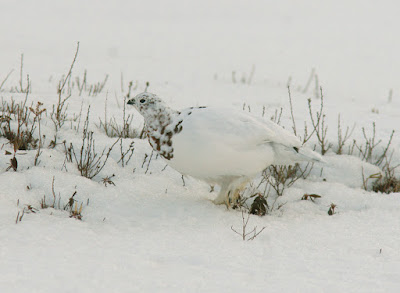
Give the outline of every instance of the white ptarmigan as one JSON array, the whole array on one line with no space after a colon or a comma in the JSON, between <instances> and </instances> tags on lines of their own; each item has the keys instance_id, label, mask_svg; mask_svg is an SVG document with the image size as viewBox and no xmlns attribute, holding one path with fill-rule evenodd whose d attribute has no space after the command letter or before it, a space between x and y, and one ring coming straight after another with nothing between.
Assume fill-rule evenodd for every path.
<instances>
[{"instance_id":1,"label":"white ptarmigan","mask_svg":"<svg viewBox=\"0 0 400 293\"><path fill-rule=\"evenodd\" d=\"M303 148L298 138L280 126L270 121L254 117L243 111L237 111L229 109L206 107L192 107L179 111L171 109L155 94L144 92L130 99L127 103L134 106L144 118L149 143L162 157L168 161L168 165L184 175L188 175L198 179L203 180L212 185L220 185L221 189L219 194L214 201L215 204L229 204L237 199L240 192L250 180L271 164L288 165L303 161L320 161L321 157L316 153L308 149Z\"/></svg>"}]
</instances>

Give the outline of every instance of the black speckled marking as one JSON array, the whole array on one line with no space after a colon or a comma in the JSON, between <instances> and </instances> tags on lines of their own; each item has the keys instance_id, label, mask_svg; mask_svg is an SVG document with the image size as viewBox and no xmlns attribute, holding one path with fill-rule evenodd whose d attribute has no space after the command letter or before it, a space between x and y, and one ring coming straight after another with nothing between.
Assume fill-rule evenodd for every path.
<instances>
[{"instance_id":1,"label":"black speckled marking","mask_svg":"<svg viewBox=\"0 0 400 293\"><path fill-rule=\"evenodd\" d=\"M153 148L154 149L158 151L160 151L161 148L160 139L159 139L154 136L149 136L149 142L150 144Z\"/></svg>"},{"instance_id":2,"label":"black speckled marking","mask_svg":"<svg viewBox=\"0 0 400 293\"><path fill-rule=\"evenodd\" d=\"M168 160L172 159L173 157L173 151L174 151L173 147L172 138L174 134L177 134L181 132L183 128L181 124L183 123L183 120L180 120L175 126L173 130L173 131L168 130L168 132L166 129L167 125L161 127L160 131L161 137L160 137L153 135L149 135L148 133L148 139L150 144L153 148L155 150L163 157ZM167 145L168 146L170 150L169 151L163 150L161 151L163 145Z\"/></svg>"},{"instance_id":3,"label":"black speckled marking","mask_svg":"<svg viewBox=\"0 0 400 293\"><path fill-rule=\"evenodd\" d=\"M182 131L182 128L181 123L184 121L180 120L182 121L179 121L176 125L174 129L174 133L176 134Z\"/></svg>"}]
</instances>

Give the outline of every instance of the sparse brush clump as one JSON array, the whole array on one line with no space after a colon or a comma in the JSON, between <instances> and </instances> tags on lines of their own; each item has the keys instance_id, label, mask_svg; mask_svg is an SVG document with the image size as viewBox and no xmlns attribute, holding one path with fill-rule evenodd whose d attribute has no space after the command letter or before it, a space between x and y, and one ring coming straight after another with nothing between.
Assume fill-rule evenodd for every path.
<instances>
[{"instance_id":1,"label":"sparse brush clump","mask_svg":"<svg viewBox=\"0 0 400 293\"><path fill-rule=\"evenodd\" d=\"M380 178L376 181L373 184L372 190L375 192L387 193L387 194L391 193L400 192L400 179L395 177L391 174L388 174L385 170L385 175Z\"/></svg>"},{"instance_id":2,"label":"sparse brush clump","mask_svg":"<svg viewBox=\"0 0 400 293\"><path fill-rule=\"evenodd\" d=\"M108 149L104 148L100 155L96 151L95 144L95 140L93 136L93 132L89 130L89 118L90 108L89 106L87 113L86 119L83 126L82 139L82 144L78 153L76 152L74 147L71 142L68 148L65 144L65 154L67 162L75 162L78 169L81 175L87 178L91 179L100 173L106 164L107 161L113 148L118 142L120 139L119 137Z\"/></svg>"},{"instance_id":3,"label":"sparse brush clump","mask_svg":"<svg viewBox=\"0 0 400 293\"><path fill-rule=\"evenodd\" d=\"M354 140L353 144L355 147L359 152L358 156L363 160L378 166L382 166L382 165L387 158L389 149L394 135L395 131L393 130L385 147L379 151L377 147L382 143L382 140L376 140L375 121L372 124L372 132L370 136L367 135L364 126L362 129L364 140L364 144L358 145L356 141Z\"/></svg>"},{"instance_id":4,"label":"sparse brush clump","mask_svg":"<svg viewBox=\"0 0 400 293\"><path fill-rule=\"evenodd\" d=\"M58 203L56 206L55 193L54 195L54 190L53 188L54 201L50 204L46 203L46 197L45 195L41 201L40 200L40 205L41 209L44 209L51 208L63 211L67 211L69 212L69 216L70 218L74 218L80 220L82 220L83 217L82 212L83 207L83 203L78 204L78 203L74 198L74 197L77 193L76 191L74 192L70 198L69 198L67 203L62 207L61 202L61 197L59 194Z\"/></svg>"},{"instance_id":5,"label":"sparse brush clump","mask_svg":"<svg viewBox=\"0 0 400 293\"><path fill-rule=\"evenodd\" d=\"M101 81L96 83L90 84L88 84L87 79L87 71L85 68L84 73L82 79L80 77L76 77L75 81L79 92L79 96L81 96L84 91L88 96L96 96L102 92L107 82L109 76L107 74L104 79L104 80ZM74 85L73 83L72 88Z\"/></svg>"},{"instance_id":6,"label":"sparse brush clump","mask_svg":"<svg viewBox=\"0 0 400 293\"><path fill-rule=\"evenodd\" d=\"M325 155L332 146L332 144L328 142L327 137L328 126L326 124L326 116L324 113L324 107L323 109L324 103L324 98L322 90L322 88L320 88L320 110L315 112L315 117L312 110L311 99L308 99L308 103L309 113L310 118L313 129L313 131L311 135L314 134L317 138L320 149L322 155Z\"/></svg>"},{"instance_id":7,"label":"sparse brush clump","mask_svg":"<svg viewBox=\"0 0 400 293\"><path fill-rule=\"evenodd\" d=\"M55 188L55 178L53 175L51 190L51 200L47 200L46 194L40 201L40 209L36 208L32 205L24 205L22 212L19 210L16 219L16 224L22 220L24 214L29 213L37 213L41 209L46 209L51 208L56 210L65 211L69 212L69 217L77 219L81 221L83 217L82 213L83 207L83 203L78 204L77 200L74 198L77 194L76 190L68 199L64 206L61 202L61 194L56 195ZM32 188L28 185L27 188L29 190ZM17 206L21 205L20 204L18 199ZM86 204L89 205L89 199Z\"/></svg>"},{"instance_id":8,"label":"sparse brush clump","mask_svg":"<svg viewBox=\"0 0 400 293\"><path fill-rule=\"evenodd\" d=\"M33 137L36 126L36 123L40 120L40 116L43 112L38 111L37 115L31 122L30 116L31 112L26 105L26 101L17 104L12 98L10 102L2 100L2 104L0 106L1 115L0 116L0 136L5 137L13 147L15 153L19 150L25 150L36 149L37 145L39 139Z\"/></svg>"},{"instance_id":9,"label":"sparse brush clump","mask_svg":"<svg viewBox=\"0 0 400 293\"><path fill-rule=\"evenodd\" d=\"M114 117L108 119L107 114L107 103L108 101L107 96L105 102L104 121L101 119L99 119L99 129L103 130L107 136L111 137L128 138L138 138L143 139L145 136L144 126L141 130L133 129L131 125L133 118L133 114L126 114L126 102L130 97L133 85L133 82L131 81L128 88L128 94L124 98L123 102L121 126ZM134 89L138 88L136 84ZM148 84L147 82L146 88L147 90Z\"/></svg>"},{"instance_id":10,"label":"sparse brush clump","mask_svg":"<svg viewBox=\"0 0 400 293\"><path fill-rule=\"evenodd\" d=\"M130 98L133 82L129 82L128 94L124 97L123 104L122 117L121 124L118 124L117 120L113 117L108 120L107 113L107 102L108 100L106 96L104 120L100 119L99 123L98 128L104 131L105 134L109 137L118 137L120 140L120 158L118 161L122 167L126 166L129 162L134 152L134 141L131 141L128 147L124 147L124 140L137 138L141 139L145 138L145 132L144 127L140 130L135 129L131 127L133 117L132 113L127 115L126 110L126 101ZM146 88L150 85L146 82ZM137 83L134 88L135 90L137 87Z\"/></svg>"},{"instance_id":11,"label":"sparse brush clump","mask_svg":"<svg viewBox=\"0 0 400 293\"><path fill-rule=\"evenodd\" d=\"M396 177L395 171L400 165L400 164L395 166L391 166L391 159L387 159L385 164L383 167L383 174L375 174L375 178L373 173L366 181L372 176L375 180L372 184L372 189L374 192L387 193L385 194L400 192L400 178ZM367 186L364 182L364 187L367 191L366 185Z\"/></svg>"},{"instance_id":12,"label":"sparse brush clump","mask_svg":"<svg viewBox=\"0 0 400 293\"><path fill-rule=\"evenodd\" d=\"M285 189L291 187L297 180L301 178L306 179L309 175L313 168L313 164L308 164L303 168L298 164L288 166L278 165L272 165L263 171L263 176L265 179L275 191L278 196L282 196Z\"/></svg>"},{"instance_id":13,"label":"sparse brush clump","mask_svg":"<svg viewBox=\"0 0 400 293\"><path fill-rule=\"evenodd\" d=\"M37 149L34 164L35 166L39 164L39 157L41 153L42 142L41 123L41 119L43 114L46 110L41 102L37 102L36 107L26 105L28 97L29 87L26 93L25 100L19 103L15 102L13 98L9 102L2 99L0 107L0 137L5 137L13 148L13 154L6 151L6 155L13 155L13 157L10 161L10 167L6 170L12 169L17 172L18 164L16 156L18 151ZM38 137L33 136L37 128L38 130Z\"/></svg>"},{"instance_id":14,"label":"sparse brush clump","mask_svg":"<svg viewBox=\"0 0 400 293\"><path fill-rule=\"evenodd\" d=\"M107 118L107 99L106 97L104 120L99 117L99 123L98 128L104 131L108 137L131 138L143 138L143 131L134 129L131 126L133 118L133 114L126 114L126 103L127 97L125 97L123 103L122 120L120 125L117 121L115 117Z\"/></svg>"},{"instance_id":15,"label":"sparse brush clump","mask_svg":"<svg viewBox=\"0 0 400 293\"><path fill-rule=\"evenodd\" d=\"M364 171L362 169L363 187L367 192L371 190L375 192L386 193L400 192L400 179L396 177L395 171L400 165L392 166L391 159L393 155L393 152L388 156L389 149L395 132L393 130L385 147L379 153L377 150L377 146L383 141L381 140L376 141L375 121L373 122L371 135L367 136L365 129L362 128L363 135L365 140L363 145L358 145L354 140L352 152L354 151L354 147L359 151L358 156L365 161L374 164L382 169L382 173L372 174L367 177L364 175ZM371 179L372 184L368 184Z\"/></svg>"}]
</instances>

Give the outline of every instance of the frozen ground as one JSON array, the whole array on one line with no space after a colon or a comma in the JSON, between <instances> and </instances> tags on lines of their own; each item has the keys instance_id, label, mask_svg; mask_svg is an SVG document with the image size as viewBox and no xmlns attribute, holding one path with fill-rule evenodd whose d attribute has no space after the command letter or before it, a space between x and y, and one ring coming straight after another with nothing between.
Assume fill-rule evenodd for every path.
<instances>
[{"instance_id":1,"label":"frozen ground","mask_svg":"<svg viewBox=\"0 0 400 293\"><path fill-rule=\"evenodd\" d=\"M186 177L184 187L180 176L157 157L141 166L144 158L152 152L146 140L134 139L135 150L131 161L124 168L119 163L119 145L115 148L102 172L92 180L82 177L73 163L64 164L64 148L61 144L54 149L44 148L38 166L33 165L36 150L17 152L18 171L6 171L11 157L4 153L13 149L5 138L0 139L0 292L398 292L400 288L400 195L368 192L362 188L362 168L367 175L378 172L377 167L361 161L358 157L328 153L321 176L321 166L315 166L308 180L298 180L277 202L285 205L264 217L250 216L249 227L266 228L255 240L244 242L230 228L241 229L241 213L211 203L217 192L209 193L209 185ZM3 1L0 14L1 39L0 82L13 69L0 94L4 101L24 100L24 94L9 93L19 82L20 53L24 53L24 75L29 74L32 85L28 103L43 102L48 112L41 123L47 146L54 134L54 127L50 119L51 106L57 101L56 84L68 70L76 45L80 40L80 51L72 75L74 79L87 69L88 83L95 83L109 75L105 90L97 96L78 95L76 89L68 102L68 120L59 133L59 138L80 146L82 125L71 119L82 110L84 116L90 104L90 129L95 132L96 147L99 151L115 142L95 126L103 119L107 97L107 115L121 122L123 97L129 80L138 81L135 93L144 89L146 80L150 82L149 90L164 98L172 107L181 108L196 105L210 105L242 108L244 102L254 115L260 116L265 105L268 119L278 108L283 107L282 125L290 129L291 122L286 84L290 76L295 119L299 130L308 120L307 98L311 98L316 109L319 102L314 96L315 79L304 94L303 90L313 67L324 90L329 140L337 144L337 114L341 114L343 127L355 125L352 138L363 142L362 127L371 134L372 122L376 122L376 137L386 143L392 130L396 131L391 147L394 152L393 165L400 163L400 85L400 43L397 36L400 22L396 14L400 6L396 1L283 1L273 3L262 1L243 2L237 1L149 1L145 3L120 1ZM76 190L75 200L83 205L81 221L69 217L69 213L58 209L40 209L40 201L52 202L52 177L62 207ZM304 193L315 193L323 196L314 202L300 200ZM15 224L15 218L30 205L37 209L36 213L25 213L21 221ZM240 77L249 75L254 64L255 72L250 84L241 84ZM143 120L130 107L127 112L135 116L132 125L140 127ZM113 174L114 186L104 186L100 179ZM336 215L328 216L327 212L331 203L337 204ZM232 71L236 72L237 83L232 82ZM132 140L124 139L124 148L128 147Z\"/></svg>"}]
</instances>

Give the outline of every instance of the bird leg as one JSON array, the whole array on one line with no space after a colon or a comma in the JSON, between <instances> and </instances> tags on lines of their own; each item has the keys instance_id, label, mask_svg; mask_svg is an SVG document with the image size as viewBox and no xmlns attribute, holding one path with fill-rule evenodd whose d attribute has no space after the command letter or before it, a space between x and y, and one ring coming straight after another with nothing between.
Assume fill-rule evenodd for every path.
<instances>
[{"instance_id":1,"label":"bird leg","mask_svg":"<svg viewBox=\"0 0 400 293\"><path fill-rule=\"evenodd\" d=\"M213 202L218 205L225 204L228 209L235 206L239 200L240 196L240 190L233 190L235 191L229 190L226 193L226 191L221 189L221 191L217 197Z\"/></svg>"},{"instance_id":2,"label":"bird leg","mask_svg":"<svg viewBox=\"0 0 400 293\"><path fill-rule=\"evenodd\" d=\"M248 179L243 179L240 181L232 181L228 183L226 182L221 184L221 189L217 197L213 200L214 204L220 205L224 204L228 207L226 208L234 207L239 202L240 198L240 192L244 189L248 182Z\"/></svg>"},{"instance_id":3,"label":"bird leg","mask_svg":"<svg viewBox=\"0 0 400 293\"><path fill-rule=\"evenodd\" d=\"M229 195L228 201L233 208L240 206L240 195L241 191L245 188L249 180L247 179L242 179L241 181L237 181L235 182L239 184L231 184L231 188L229 192L228 193L228 197Z\"/></svg>"},{"instance_id":4,"label":"bird leg","mask_svg":"<svg viewBox=\"0 0 400 293\"><path fill-rule=\"evenodd\" d=\"M221 194L221 192L213 201L213 203L217 205L226 204L226 198L227 198L225 194Z\"/></svg>"},{"instance_id":5,"label":"bird leg","mask_svg":"<svg viewBox=\"0 0 400 293\"><path fill-rule=\"evenodd\" d=\"M229 197L230 206L231 204L234 207L239 203L240 199L240 189L235 189L234 191L229 193L229 195L231 194L233 195Z\"/></svg>"},{"instance_id":6,"label":"bird leg","mask_svg":"<svg viewBox=\"0 0 400 293\"><path fill-rule=\"evenodd\" d=\"M221 189L218 195L213 201L214 204L219 205L223 204L227 205L228 208L229 206L229 192L230 194L229 188L229 184L222 184L221 187Z\"/></svg>"}]
</instances>

